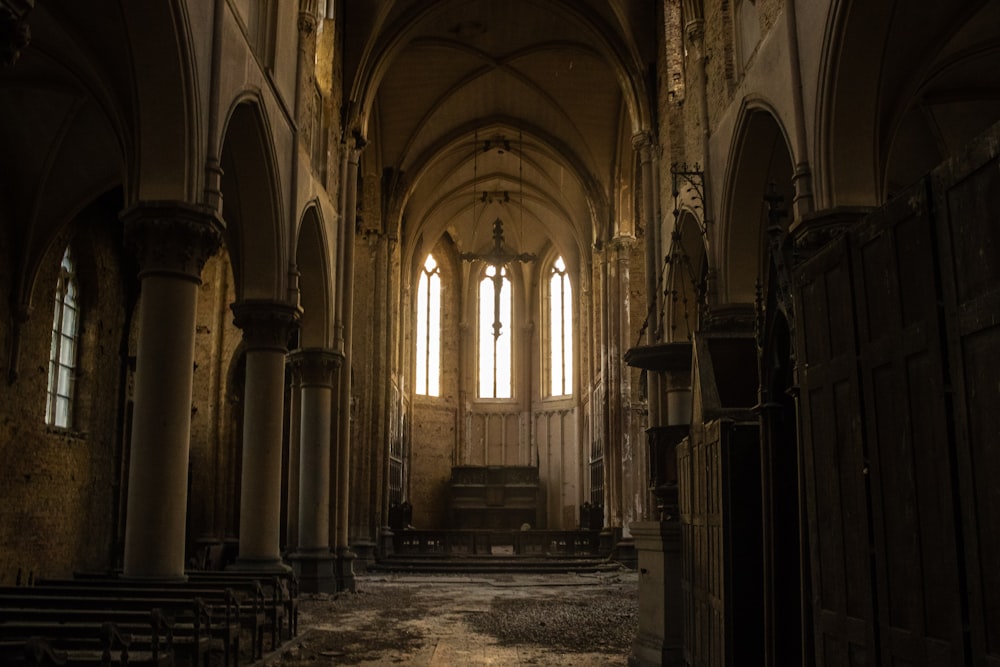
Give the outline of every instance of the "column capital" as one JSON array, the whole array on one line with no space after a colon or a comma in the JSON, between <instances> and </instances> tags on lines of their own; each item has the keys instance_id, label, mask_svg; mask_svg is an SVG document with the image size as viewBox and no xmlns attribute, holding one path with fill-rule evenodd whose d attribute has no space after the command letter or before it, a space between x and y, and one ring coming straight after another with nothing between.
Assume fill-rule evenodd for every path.
<instances>
[{"instance_id":1,"label":"column capital","mask_svg":"<svg viewBox=\"0 0 1000 667\"><path fill-rule=\"evenodd\" d=\"M286 302L262 299L248 299L231 305L234 316L234 324L243 331L243 339L248 349L257 350L270 350L286 352L289 338L300 320L300 308Z\"/></svg>"},{"instance_id":2,"label":"column capital","mask_svg":"<svg viewBox=\"0 0 1000 667\"><path fill-rule=\"evenodd\" d=\"M139 261L141 276L151 274L167 274L201 283L201 270L207 261L222 245L222 224L213 208L177 201L146 201L137 203L122 212L120 218L124 225L125 242Z\"/></svg>"},{"instance_id":3,"label":"column capital","mask_svg":"<svg viewBox=\"0 0 1000 667\"><path fill-rule=\"evenodd\" d=\"M336 351L325 348L306 348L293 351L289 354L289 361L293 369L301 379L301 386L315 386L333 388L335 372L341 367L343 360L343 355Z\"/></svg>"},{"instance_id":4,"label":"column capital","mask_svg":"<svg viewBox=\"0 0 1000 667\"><path fill-rule=\"evenodd\" d=\"M611 240L608 244L608 248L613 251L620 253L628 253L636 246L636 240L634 236L626 235L618 235L611 239ZM626 259L628 258L619 256L618 260Z\"/></svg>"},{"instance_id":5,"label":"column capital","mask_svg":"<svg viewBox=\"0 0 1000 667\"><path fill-rule=\"evenodd\" d=\"M633 135L631 141L633 149L639 154L642 162L650 162L654 157L653 152L657 145L651 133L647 131L642 131Z\"/></svg>"},{"instance_id":6,"label":"column capital","mask_svg":"<svg viewBox=\"0 0 1000 667\"><path fill-rule=\"evenodd\" d=\"M305 35L310 35L314 32L316 25L316 17L314 13L300 10L298 18L297 25L299 32Z\"/></svg>"}]
</instances>

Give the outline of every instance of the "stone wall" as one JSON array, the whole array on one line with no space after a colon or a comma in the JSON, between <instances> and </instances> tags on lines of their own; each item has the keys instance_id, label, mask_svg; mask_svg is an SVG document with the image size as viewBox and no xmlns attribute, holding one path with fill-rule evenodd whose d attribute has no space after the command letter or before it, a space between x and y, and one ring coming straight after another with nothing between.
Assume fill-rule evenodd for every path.
<instances>
[{"instance_id":1,"label":"stone wall","mask_svg":"<svg viewBox=\"0 0 1000 667\"><path fill-rule=\"evenodd\" d=\"M202 283L198 295L195 346L195 366L192 384L192 399L188 533L189 552L199 544L212 543L237 536L238 524L240 457L242 423L236 423L237 414L231 406L242 392L236 393L230 385L231 373L242 339L242 332L234 324L230 306L236 299L231 265L226 250L222 250L207 262L202 272Z\"/></svg>"},{"instance_id":2,"label":"stone wall","mask_svg":"<svg viewBox=\"0 0 1000 667\"><path fill-rule=\"evenodd\" d=\"M122 285L135 279L121 248L120 227L113 210L105 201L80 216L50 244L34 282L30 315L20 330L16 379L0 383L0 468L0 584L13 583L19 570L49 577L69 575L74 569L109 567L115 558L120 497L122 424L123 341L126 337L126 291ZM56 281L66 243L71 243L78 267L82 305L76 387L75 416L71 429L47 427L45 421L48 363ZM6 273L0 278L5 295L11 293L12 275ZM4 247L2 255L18 256L19 248Z\"/></svg>"}]
</instances>

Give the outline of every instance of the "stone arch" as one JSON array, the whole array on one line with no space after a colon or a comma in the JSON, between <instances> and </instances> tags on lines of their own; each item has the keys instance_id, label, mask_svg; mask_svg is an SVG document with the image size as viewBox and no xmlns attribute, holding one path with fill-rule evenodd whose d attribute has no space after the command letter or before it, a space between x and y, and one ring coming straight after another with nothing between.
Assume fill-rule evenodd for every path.
<instances>
[{"instance_id":1,"label":"stone arch","mask_svg":"<svg viewBox=\"0 0 1000 667\"><path fill-rule=\"evenodd\" d=\"M204 148L198 121L200 111L195 57L190 37L190 19L186 3L178 0L144 3L123 3L120 8L132 49L131 65L134 72L136 119L132 141L135 148L130 164L129 187L126 193L126 204L139 200L165 200L198 201L203 180ZM175 91L165 96L164 91Z\"/></svg>"},{"instance_id":2,"label":"stone arch","mask_svg":"<svg viewBox=\"0 0 1000 667\"><path fill-rule=\"evenodd\" d=\"M793 162L786 132L773 112L761 104L745 105L738 124L730 159L722 208L720 236L721 240L719 301L723 303L753 303L756 296L755 283L763 279L767 254L764 235L768 222L768 207L764 197L772 193L783 198L782 208L789 210L793 196Z\"/></svg>"},{"instance_id":3,"label":"stone arch","mask_svg":"<svg viewBox=\"0 0 1000 667\"><path fill-rule=\"evenodd\" d=\"M301 348L321 348L329 347L332 341L332 314L330 306L333 302L332 281L329 258L329 246L319 208L311 204L303 214L296 247L296 264L299 271L299 295L302 312L300 323L299 344Z\"/></svg>"},{"instance_id":4,"label":"stone arch","mask_svg":"<svg viewBox=\"0 0 1000 667\"><path fill-rule=\"evenodd\" d=\"M498 210L475 201L472 192L477 186L469 167L475 147L493 135L518 135L522 145L529 144L532 148L524 150L524 163L530 166L535 162L548 161L571 174L585 195L592 228L608 221L607 211L611 208L603 188L596 178L586 167L583 157L540 127L531 126L517 119L493 117L457 129L415 159L403 187L393 195L399 200L391 209L397 218L389 222L413 238L436 239L446 232L456 219L472 219L473 226L481 232L484 242L489 242L490 225ZM559 191L558 185L547 180L546 169L538 166L537 171L545 181L519 181L515 174L501 173L497 178L510 189L513 197L524 199L523 214L526 223L541 228L549 239L575 239L575 246L564 250L567 261L577 265L591 241L590 227L579 223L561 200L551 193ZM455 188L445 193L421 219L408 221L403 229L403 214L410 198L426 178L445 178L464 171L471 172ZM418 245L406 244L404 262L421 262L426 254ZM485 174L479 174L479 181L487 180ZM551 216L543 216L539 211L547 211ZM557 226L547 220L559 221Z\"/></svg>"},{"instance_id":5,"label":"stone arch","mask_svg":"<svg viewBox=\"0 0 1000 667\"><path fill-rule=\"evenodd\" d=\"M942 3L926 0L896 5L888 12L883 5L836 0L830 10L821 57L820 82L817 105L818 183L821 205L828 207L848 205L877 206L947 157L1000 118L1000 103L993 92L1000 83L1000 44L995 32L983 29L1000 21L1000 10L995 3L981 0L959 3Z\"/></svg>"},{"instance_id":6,"label":"stone arch","mask_svg":"<svg viewBox=\"0 0 1000 667\"><path fill-rule=\"evenodd\" d=\"M347 127L357 127L363 136L367 134L367 124L374 107L374 100L386 71L427 17L461 2L461 0L439 0L435 2L420 3L397 19L392 26L387 26L383 37L365 53L364 64L357 72L350 93L352 116L348 118ZM565 20L580 26L592 39L595 46L605 57L620 84L631 124L633 134L648 131L654 124L650 103L650 99L642 73L631 63L640 62L639 56L613 38L616 33L612 27L605 25L577 2L553 1L544 4L552 11L563 16Z\"/></svg>"},{"instance_id":7,"label":"stone arch","mask_svg":"<svg viewBox=\"0 0 1000 667\"><path fill-rule=\"evenodd\" d=\"M230 114L225 129L221 158L223 172L221 188L223 197L222 216L226 224L225 237L233 265L237 301L252 299L273 299L283 294L282 285L285 249L283 229L284 216L271 132L262 106L257 100L237 100Z\"/></svg>"}]
</instances>

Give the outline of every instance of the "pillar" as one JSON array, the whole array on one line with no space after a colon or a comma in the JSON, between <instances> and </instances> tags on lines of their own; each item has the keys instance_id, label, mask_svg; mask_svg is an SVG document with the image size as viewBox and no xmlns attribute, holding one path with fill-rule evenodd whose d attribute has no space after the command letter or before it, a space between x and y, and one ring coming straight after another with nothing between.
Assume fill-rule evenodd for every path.
<instances>
[{"instance_id":1,"label":"pillar","mask_svg":"<svg viewBox=\"0 0 1000 667\"><path fill-rule=\"evenodd\" d=\"M330 500L331 415L335 372L341 361L340 355L327 349L310 348L297 351L291 355L291 361L300 380L299 481L297 550L289 557L300 582L300 590L307 592L333 592L337 589L334 573L334 557L330 550L329 514Z\"/></svg>"},{"instance_id":2,"label":"pillar","mask_svg":"<svg viewBox=\"0 0 1000 667\"><path fill-rule=\"evenodd\" d=\"M337 469L336 528L337 580L338 590L354 591L356 586L353 569L353 563L357 556L349 549L349 505L351 493L350 483L352 391L352 353L354 282L354 259L356 230L357 174L363 141L356 136L346 148L346 168L343 181L344 195L344 214L340 240L343 251L338 309L340 345L343 352L343 361L339 373L337 429Z\"/></svg>"},{"instance_id":3,"label":"pillar","mask_svg":"<svg viewBox=\"0 0 1000 667\"><path fill-rule=\"evenodd\" d=\"M141 292L128 482L124 559L124 576L149 579L184 579L185 535L197 292L204 263L221 246L221 226L213 210L180 202L157 202L139 203L122 213L126 243L138 257Z\"/></svg>"},{"instance_id":4,"label":"pillar","mask_svg":"<svg viewBox=\"0 0 1000 667\"><path fill-rule=\"evenodd\" d=\"M659 342L662 332L661 311L662 307L657 298L661 288L658 281L662 259L660 255L660 222L654 215L654 193L657 186L653 177L653 159L655 146L649 134L641 133L633 137L633 147L640 159L640 172L642 195L640 214L645 234L645 301L647 316L645 335L645 344L652 345ZM658 373L650 372L646 374L648 415L647 426L657 426L661 424L661 399Z\"/></svg>"},{"instance_id":5,"label":"pillar","mask_svg":"<svg viewBox=\"0 0 1000 667\"><path fill-rule=\"evenodd\" d=\"M234 322L243 332L246 359L240 517L239 554L235 569L270 570L285 570L280 553L281 475L285 359L288 339L299 317L299 308L288 303L268 300L246 300L233 305Z\"/></svg>"},{"instance_id":6,"label":"pillar","mask_svg":"<svg viewBox=\"0 0 1000 667\"><path fill-rule=\"evenodd\" d=\"M294 551L298 548L299 530L300 457L301 423L301 370L299 364L295 363L294 358L290 358L288 367L290 378L288 415L289 415L287 490L287 504L285 520L285 543L287 551Z\"/></svg>"},{"instance_id":7,"label":"pillar","mask_svg":"<svg viewBox=\"0 0 1000 667\"><path fill-rule=\"evenodd\" d=\"M679 522L644 521L631 524L630 529L638 551L639 581L639 594L638 609L639 625L628 663L631 667L681 667L685 665L683 653L683 617L681 601L681 530Z\"/></svg>"}]
</instances>

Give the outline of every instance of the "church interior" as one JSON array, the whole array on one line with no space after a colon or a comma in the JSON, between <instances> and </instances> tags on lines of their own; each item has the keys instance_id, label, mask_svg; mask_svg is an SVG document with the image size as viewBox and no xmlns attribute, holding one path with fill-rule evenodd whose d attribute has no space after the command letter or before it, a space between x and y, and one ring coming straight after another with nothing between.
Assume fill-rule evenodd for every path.
<instances>
[{"instance_id":1,"label":"church interior","mask_svg":"<svg viewBox=\"0 0 1000 667\"><path fill-rule=\"evenodd\" d=\"M0 458L0 597L87 575L139 590L273 576L303 592L352 592L359 573L400 563L530 562L577 557L639 569L639 627L629 660L634 665L1000 666L1000 84L1000 3L996 0L510 0L107 0L0 0Z\"/></svg>"}]
</instances>

